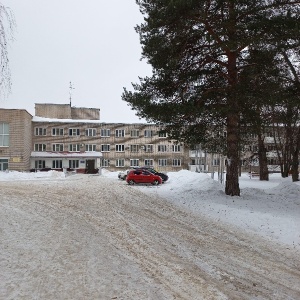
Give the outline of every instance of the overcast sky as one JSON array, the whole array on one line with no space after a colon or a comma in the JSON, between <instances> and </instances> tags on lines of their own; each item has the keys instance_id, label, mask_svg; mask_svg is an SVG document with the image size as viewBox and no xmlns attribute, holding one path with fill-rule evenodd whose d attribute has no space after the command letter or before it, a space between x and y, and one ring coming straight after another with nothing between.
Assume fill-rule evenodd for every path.
<instances>
[{"instance_id":1,"label":"overcast sky","mask_svg":"<svg viewBox=\"0 0 300 300\"><path fill-rule=\"evenodd\" d=\"M5 99L0 99L0 106L6 108L24 108L34 116L34 103L56 103L65 104L69 103L69 86L70 80L74 87L72 94L72 106L81 107L100 108L100 119L106 122L140 122L137 116L121 98L123 87L131 88L131 82L138 82L138 76L144 77L151 74L151 68L145 60L141 61L141 48L138 35L134 29L135 25L142 23L143 19L135 0L8 0L0 0L2 4L11 8L15 16L17 27L15 34L15 41L9 46L9 55L12 78L12 93Z\"/></svg>"}]
</instances>

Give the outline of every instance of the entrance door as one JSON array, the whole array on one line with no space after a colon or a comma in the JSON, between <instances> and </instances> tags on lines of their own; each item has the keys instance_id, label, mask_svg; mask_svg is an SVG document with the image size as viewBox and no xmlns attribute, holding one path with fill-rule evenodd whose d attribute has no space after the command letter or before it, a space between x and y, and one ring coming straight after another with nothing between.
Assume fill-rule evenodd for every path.
<instances>
[{"instance_id":1,"label":"entrance door","mask_svg":"<svg viewBox=\"0 0 300 300\"><path fill-rule=\"evenodd\" d=\"M86 173L92 174L96 172L95 167L95 160L86 160Z\"/></svg>"}]
</instances>

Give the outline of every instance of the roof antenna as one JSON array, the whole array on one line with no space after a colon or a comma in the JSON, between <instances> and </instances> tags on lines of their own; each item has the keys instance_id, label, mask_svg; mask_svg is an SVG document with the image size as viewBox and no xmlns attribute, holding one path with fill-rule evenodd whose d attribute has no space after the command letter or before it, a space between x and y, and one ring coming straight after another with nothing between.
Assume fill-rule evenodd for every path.
<instances>
[{"instance_id":1,"label":"roof antenna","mask_svg":"<svg viewBox=\"0 0 300 300\"><path fill-rule=\"evenodd\" d=\"M69 93L70 108L72 105L71 106L72 97L72 89L75 89L72 84L70 80Z\"/></svg>"}]
</instances>

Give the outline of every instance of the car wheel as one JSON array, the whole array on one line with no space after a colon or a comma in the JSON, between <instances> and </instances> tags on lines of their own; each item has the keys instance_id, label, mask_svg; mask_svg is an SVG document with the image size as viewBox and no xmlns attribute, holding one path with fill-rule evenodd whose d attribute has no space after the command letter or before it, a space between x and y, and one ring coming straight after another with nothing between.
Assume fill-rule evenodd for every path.
<instances>
[{"instance_id":1,"label":"car wheel","mask_svg":"<svg viewBox=\"0 0 300 300\"><path fill-rule=\"evenodd\" d=\"M159 183L159 181L158 180L154 180L152 183L152 185L158 185Z\"/></svg>"},{"instance_id":2,"label":"car wheel","mask_svg":"<svg viewBox=\"0 0 300 300\"><path fill-rule=\"evenodd\" d=\"M129 180L128 183L130 185L134 185L136 183L132 180Z\"/></svg>"}]
</instances>

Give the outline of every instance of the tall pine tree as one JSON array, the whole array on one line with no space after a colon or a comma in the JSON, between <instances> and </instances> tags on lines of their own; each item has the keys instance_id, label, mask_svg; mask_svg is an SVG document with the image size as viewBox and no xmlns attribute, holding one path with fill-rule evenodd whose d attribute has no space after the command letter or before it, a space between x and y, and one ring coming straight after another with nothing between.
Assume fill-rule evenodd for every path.
<instances>
[{"instance_id":1,"label":"tall pine tree","mask_svg":"<svg viewBox=\"0 0 300 300\"><path fill-rule=\"evenodd\" d=\"M238 87L240 82L240 74L244 68L251 67L248 63L249 50L264 45L280 43L284 45L297 31L299 36L299 22L300 14L299 1L268 0L264 1L246 0L211 1L191 0L136 0L144 17L144 23L136 27L136 31L140 34L140 39L143 51L142 56L152 65L153 73L151 77L141 78L139 83L133 84L134 92L124 90L122 97L139 115L149 121L164 125L166 130L172 138L189 143L205 143L210 136L213 129L219 130L224 126L227 132L226 154L227 158L227 170L225 191L227 195L235 196L240 194L238 178L240 132L239 128L243 104L243 95Z\"/></svg>"}]
</instances>

